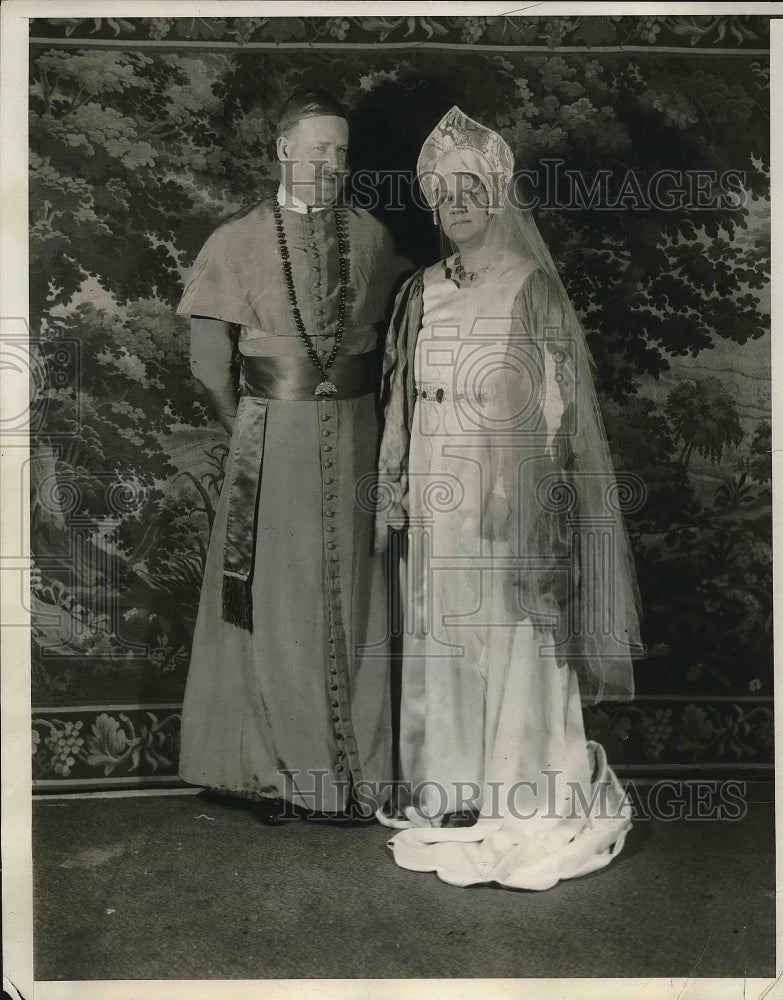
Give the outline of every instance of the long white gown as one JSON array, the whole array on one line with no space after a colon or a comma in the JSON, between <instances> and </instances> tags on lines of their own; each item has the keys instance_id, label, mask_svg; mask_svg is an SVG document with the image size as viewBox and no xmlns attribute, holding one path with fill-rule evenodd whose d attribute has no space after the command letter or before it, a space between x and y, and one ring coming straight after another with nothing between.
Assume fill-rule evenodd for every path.
<instances>
[{"instance_id":1,"label":"long white gown","mask_svg":"<svg viewBox=\"0 0 783 1000\"><path fill-rule=\"evenodd\" d=\"M585 740L578 677L567 663L546 652L553 636L515 613L508 560L514 553L514 538L492 531L487 512L515 510L515 438L508 433L522 421L541 423L543 451L549 447L563 415L569 390L568 370L558 371L557 352L530 346L541 317L513 315L533 299L518 295L526 284L543 276L519 258L460 288L449 258L424 272L423 316L414 359L416 398L410 441L408 554L402 577L407 630L404 638L400 749L401 778L411 791L408 822L389 842L397 865L415 871L435 871L443 881L459 886L492 882L515 888L540 890L606 866L621 849L630 823L630 807L601 747ZM480 807L478 822L468 827L439 826L444 814Z\"/></svg>"}]
</instances>

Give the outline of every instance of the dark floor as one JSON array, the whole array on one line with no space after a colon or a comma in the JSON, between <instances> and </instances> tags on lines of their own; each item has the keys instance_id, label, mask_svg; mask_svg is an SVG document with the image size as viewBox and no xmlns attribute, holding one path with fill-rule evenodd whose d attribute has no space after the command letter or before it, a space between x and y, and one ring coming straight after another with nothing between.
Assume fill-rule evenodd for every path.
<instances>
[{"instance_id":1,"label":"dark floor","mask_svg":"<svg viewBox=\"0 0 783 1000\"><path fill-rule=\"evenodd\" d=\"M249 812L189 796L37 800L34 810L35 972L36 980L141 979L628 977L774 977L774 789L768 785L749 787L747 816L738 822L637 820L622 854L608 869L541 893L517 892L494 887L454 888L434 876L397 869L385 844L389 832L375 824L346 828L301 821L279 826L261 826Z\"/></svg>"}]
</instances>

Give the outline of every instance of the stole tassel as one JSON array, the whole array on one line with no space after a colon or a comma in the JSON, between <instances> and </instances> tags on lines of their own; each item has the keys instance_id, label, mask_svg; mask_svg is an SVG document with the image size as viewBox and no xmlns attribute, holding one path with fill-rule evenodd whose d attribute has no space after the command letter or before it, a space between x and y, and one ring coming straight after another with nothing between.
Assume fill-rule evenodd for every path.
<instances>
[{"instance_id":1,"label":"stole tassel","mask_svg":"<svg viewBox=\"0 0 783 1000\"><path fill-rule=\"evenodd\" d=\"M222 587L222 620L252 634L253 629L252 614L252 590L250 581L234 576L224 575Z\"/></svg>"}]
</instances>

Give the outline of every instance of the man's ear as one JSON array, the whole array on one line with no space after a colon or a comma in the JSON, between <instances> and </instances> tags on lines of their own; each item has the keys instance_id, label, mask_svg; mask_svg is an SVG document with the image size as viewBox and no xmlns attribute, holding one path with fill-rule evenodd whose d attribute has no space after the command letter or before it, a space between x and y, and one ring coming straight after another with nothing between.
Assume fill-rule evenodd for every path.
<instances>
[{"instance_id":1,"label":"man's ear","mask_svg":"<svg viewBox=\"0 0 783 1000\"><path fill-rule=\"evenodd\" d=\"M289 145L289 139L284 135L279 137L276 142L277 158L282 161L288 159Z\"/></svg>"}]
</instances>

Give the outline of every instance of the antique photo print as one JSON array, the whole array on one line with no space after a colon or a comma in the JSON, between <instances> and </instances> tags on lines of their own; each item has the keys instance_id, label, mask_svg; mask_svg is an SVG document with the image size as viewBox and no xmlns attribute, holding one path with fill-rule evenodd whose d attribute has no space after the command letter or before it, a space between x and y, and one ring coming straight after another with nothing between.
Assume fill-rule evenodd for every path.
<instances>
[{"instance_id":1,"label":"antique photo print","mask_svg":"<svg viewBox=\"0 0 783 1000\"><path fill-rule=\"evenodd\" d=\"M773 615L773 231L775 54L783 41L779 4L534 4L510 10L497 3L7 2L2 9L3 244L0 253L3 503L4 997L99 998L314 996L774 997L777 984Z\"/></svg>"}]
</instances>

